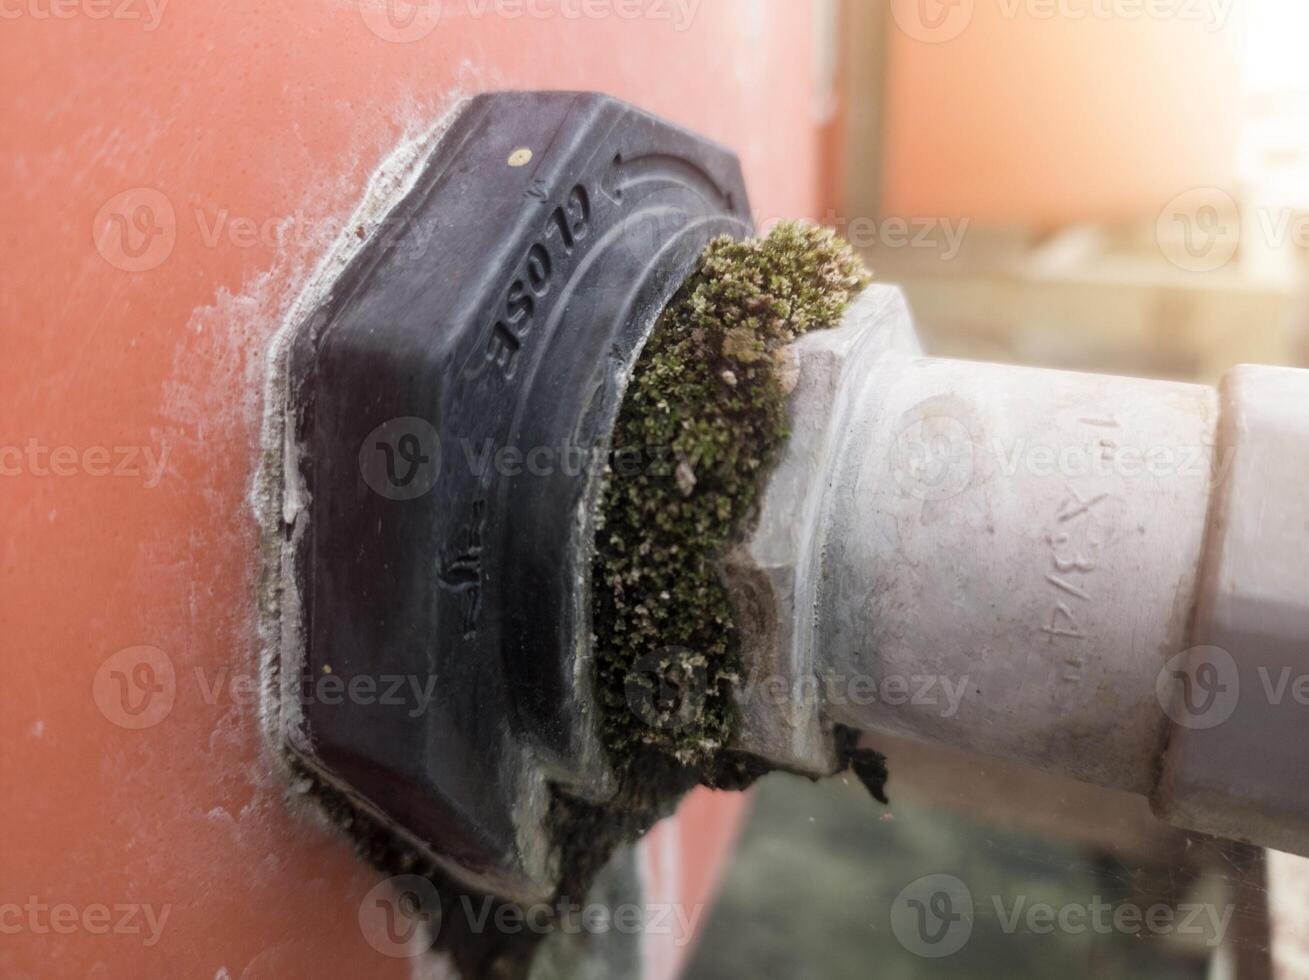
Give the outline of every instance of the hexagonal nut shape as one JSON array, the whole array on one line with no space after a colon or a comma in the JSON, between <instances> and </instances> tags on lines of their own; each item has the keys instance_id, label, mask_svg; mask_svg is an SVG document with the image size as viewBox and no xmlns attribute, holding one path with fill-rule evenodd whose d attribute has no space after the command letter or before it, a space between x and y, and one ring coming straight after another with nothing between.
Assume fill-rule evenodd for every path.
<instances>
[{"instance_id":1,"label":"hexagonal nut shape","mask_svg":"<svg viewBox=\"0 0 1309 980\"><path fill-rule=\"evenodd\" d=\"M307 503L286 533L303 647L282 653L283 747L334 789L474 888L532 902L550 896L558 882L548 809L556 785L589 802L606 802L615 783L599 739L590 680L589 589L594 507L624 386L644 337L714 236L750 234L749 207L736 156L717 145L604 95L566 92L503 92L477 96L455 118L408 193L293 337L288 369L295 456Z\"/></svg>"}]
</instances>

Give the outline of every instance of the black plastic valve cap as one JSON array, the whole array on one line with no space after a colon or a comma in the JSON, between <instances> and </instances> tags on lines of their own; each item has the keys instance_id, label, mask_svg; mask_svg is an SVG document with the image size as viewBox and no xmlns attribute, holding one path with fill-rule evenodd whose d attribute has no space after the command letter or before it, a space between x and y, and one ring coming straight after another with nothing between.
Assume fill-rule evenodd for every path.
<instances>
[{"instance_id":1,"label":"black plastic valve cap","mask_svg":"<svg viewBox=\"0 0 1309 980\"><path fill-rule=\"evenodd\" d=\"M292 402L309 526L296 536L295 570L302 601L301 721L286 731L287 745L311 768L470 883L509 897L546 896L556 884L545 814L552 783L581 798L603 802L613 783L598 737L590 681L589 581L594 508L625 379L654 321L713 236L750 233L748 204L736 157L725 149L611 98L595 94L507 92L473 98L451 125L415 185L297 334L292 351Z\"/></svg>"}]
</instances>

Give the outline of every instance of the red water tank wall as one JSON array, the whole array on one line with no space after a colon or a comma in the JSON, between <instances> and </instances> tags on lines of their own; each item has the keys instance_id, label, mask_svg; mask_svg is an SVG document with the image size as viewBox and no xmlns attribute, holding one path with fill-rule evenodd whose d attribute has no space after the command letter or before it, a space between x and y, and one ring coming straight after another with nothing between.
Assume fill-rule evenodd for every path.
<instances>
[{"instance_id":1,"label":"red water tank wall","mask_svg":"<svg viewBox=\"0 0 1309 980\"><path fill-rule=\"evenodd\" d=\"M379 878L334 837L286 812L280 787L260 757L255 713L257 532L248 497L257 458L265 351L292 298L355 206L371 173L399 140L432 124L463 94L508 87L603 89L712 136L738 150L760 216L810 216L815 210L817 160L810 52L812 10L800 0L636 0L605 2L446 0L438 20L429 6L388 21L384 1L12 0L0 25L4 147L0 155L0 350L0 521L0 789L5 825L0 844L0 976L92 978L407 977L409 965L377 956L357 927L358 903ZM662 887L692 903L709 890L740 799L704 797L691 804L694 815L660 836ZM153 692L151 702L122 702L116 683Z\"/></svg>"}]
</instances>

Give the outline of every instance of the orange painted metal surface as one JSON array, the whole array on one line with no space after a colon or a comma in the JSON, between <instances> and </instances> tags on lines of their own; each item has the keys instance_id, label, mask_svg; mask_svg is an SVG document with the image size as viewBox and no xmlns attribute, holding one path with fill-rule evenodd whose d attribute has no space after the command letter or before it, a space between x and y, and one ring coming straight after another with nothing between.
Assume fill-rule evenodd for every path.
<instances>
[{"instance_id":1,"label":"orange painted metal surface","mask_svg":"<svg viewBox=\"0 0 1309 980\"><path fill-rule=\"evenodd\" d=\"M7 824L0 840L0 975L7 977L407 977L409 964L379 956L360 935L358 904L379 879L340 839L290 814L260 749L255 713L257 532L248 496L257 460L265 351L292 298L353 209L371 172L400 139L435 122L462 94L507 87L602 89L726 142L740 153L759 215L812 215L818 166L809 73L810 9L802 2L481 3L447 0L438 20L427 6L390 21L382 4L60 0L9 3L0 26L4 145L0 153L0 339L0 470L0 663L0 794ZM740 799L699 797L680 826L681 897L703 900L740 809Z\"/></svg>"}]
</instances>

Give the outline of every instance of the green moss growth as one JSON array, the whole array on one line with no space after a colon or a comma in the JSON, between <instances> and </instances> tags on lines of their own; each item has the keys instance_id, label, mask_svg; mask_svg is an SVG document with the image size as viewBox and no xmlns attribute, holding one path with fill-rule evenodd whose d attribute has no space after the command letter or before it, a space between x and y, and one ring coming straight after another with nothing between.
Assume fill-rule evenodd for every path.
<instances>
[{"instance_id":1,"label":"green moss growth","mask_svg":"<svg viewBox=\"0 0 1309 980\"><path fill-rule=\"evenodd\" d=\"M652 749L689 766L705 764L729 741L736 721L730 694L738 680L740 649L733 610L718 564L728 547L746 533L768 473L786 440L786 391L781 373L783 348L802 334L836 325L852 297L869 281L865 269L849 247L828 230L786 222L764 239L739 242L723 237L710 243L698 267L660 317L635 367L613 434L614 452L600 507L593 572L593 618L598 664L596 677L606 743L618 761Z\"/></svg>"}]
</instances>

